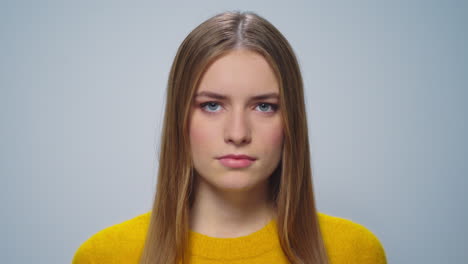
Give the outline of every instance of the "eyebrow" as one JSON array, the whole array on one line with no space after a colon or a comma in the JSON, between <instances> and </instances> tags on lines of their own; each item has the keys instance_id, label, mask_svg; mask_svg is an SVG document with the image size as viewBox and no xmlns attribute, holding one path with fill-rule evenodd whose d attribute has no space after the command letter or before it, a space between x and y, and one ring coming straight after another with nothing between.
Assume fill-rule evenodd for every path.
<instances>
[{"instance_id":1,"label":"eyebrow","mask_svg":"<svg viewBox=\"0 0 468 264\"><path fill-rule=\"evenodd\" d=\"M220 100L225 100L229 98L225 95L219 94L212 92L206 91L202 91L204 92L200 92L195 95L195 98L200 96L204 96L214 98ZM276 93L268 93L266 94L257 95L252 97L251 96L251 100L262 100L270 98L274 98L279 99L279 95Z\"/></svg>"}]
</instances>

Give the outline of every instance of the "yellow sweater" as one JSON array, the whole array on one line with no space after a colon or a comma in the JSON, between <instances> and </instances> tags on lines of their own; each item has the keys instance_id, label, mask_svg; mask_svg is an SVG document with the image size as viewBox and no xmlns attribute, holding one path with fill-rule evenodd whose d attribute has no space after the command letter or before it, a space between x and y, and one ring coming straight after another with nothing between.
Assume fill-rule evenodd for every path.
<instances>
[{"instance_id":1,"label":"yellow sweater","mask_svg":"<svg viewBox=\"0 0 468 264\"><path fill-rule=\"evenodd\" d=\"M279 243L275 219L271 221L261 229L246 236L234 238L220 238L210 237L193 231L189 234L191 258L190 264L208 264L223 263L242 264L289 263L282 251ZM150 218L149 212L126 221L99 231L80 246L73 259L73 264L97 263L101 264L120 263L137 263L143 247ZM359 224L349 220L328 215L318 212L320 227L329 258L331 264L387 264L386 257L384 249L378 239L370 230Z\"/></svg>"}]
</instances>

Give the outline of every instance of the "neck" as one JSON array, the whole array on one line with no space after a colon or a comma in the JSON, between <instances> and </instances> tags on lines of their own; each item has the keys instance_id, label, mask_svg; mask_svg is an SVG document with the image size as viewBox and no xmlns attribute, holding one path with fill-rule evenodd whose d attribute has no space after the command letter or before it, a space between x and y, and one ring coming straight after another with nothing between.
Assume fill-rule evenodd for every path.
<instances>
[{"instance_id":1,"label":"neck","mask_svg":"<svg viewBox=\"0 0 468 264\"><path fill-rule=\"evenodd\" d=\"M260 229L276 216L276 211L273 205L268 198L268 187L267 182L254 188L247 190L220 190L202 180L198 180L194 185L195 199L190 212L190 230L209 236L223 238L244 236L254 232Z\"/></svg>"}]
</instances>

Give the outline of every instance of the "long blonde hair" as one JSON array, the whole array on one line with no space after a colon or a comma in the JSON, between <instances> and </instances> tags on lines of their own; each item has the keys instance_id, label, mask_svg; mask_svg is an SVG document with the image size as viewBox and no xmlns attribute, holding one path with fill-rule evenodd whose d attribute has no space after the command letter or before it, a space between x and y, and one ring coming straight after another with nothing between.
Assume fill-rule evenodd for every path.
<instances>
[{"instance_id":1,"label":"long blonde hair","mask_svg":"<svg viewBox=\"0 0 468 264\"><path fill-rule=\"evenodd\" d=\"M281 110L284 127L284 143L281 163L269 179L270 197L276 206L278 233L281 247L291 263L318 264L327 264L328 260L320 229L313 191L307 123L302 78L296 57L290 45L283 35L268 21L255 13L235 11L222 13L212 17L195 28L184 40L178 50L171 69L168 82L165 113L161 141L157 187L146 239L139 264L148 264L187 263L189 258L188 246L189 232L189 211L194 199L192 190L193 182L193 168L188 131L192 101L200 79L208 64L220 56L234 49L246 49L257 52L265 57L275 72L279 83Z\"/></svg>"}]
</instances>

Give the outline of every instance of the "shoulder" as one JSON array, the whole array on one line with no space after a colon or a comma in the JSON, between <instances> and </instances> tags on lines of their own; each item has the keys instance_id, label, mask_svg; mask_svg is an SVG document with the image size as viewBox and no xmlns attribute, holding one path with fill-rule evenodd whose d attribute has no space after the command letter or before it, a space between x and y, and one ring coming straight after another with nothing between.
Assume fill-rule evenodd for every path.
<instances>
[{"instance_id":1,"label":"shoulder","mask_svg":"<svg viewBox=\"0 0 468 264\"><path fill-rule=\"evenodd\" d=\"M377 236L370 230L364 226L358 223L348 219L332 216L319 212L318 215L320 227L326 248L332 263L361 263L386 264L386 255L383 247Z\"/></svg>"},{"instance_id":2,"label":"shoulder","mask_svg":"<svg viewBox=\"0 0 468 264\"><path fill-rule=\"evenodd\" d=\"M74 256L72 264L99 263L136 263L143 247L145 240L150 217L150 212L139 215L133 218L106 228L96 233L89 238L79 247Z\"/></svg>"}]
</instances>

